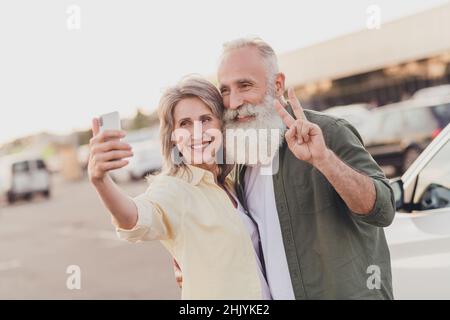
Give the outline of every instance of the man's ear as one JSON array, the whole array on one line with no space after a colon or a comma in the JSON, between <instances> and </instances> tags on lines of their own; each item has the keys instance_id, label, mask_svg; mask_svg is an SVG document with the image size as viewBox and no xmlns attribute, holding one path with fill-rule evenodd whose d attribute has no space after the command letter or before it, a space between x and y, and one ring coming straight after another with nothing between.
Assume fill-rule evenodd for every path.
<instances>
[{"instance_id":1,"label":"man's ear","mask_svg":"<svg viewBox=\"0 0 450 320\"><path fill-rule=\"evenodd\" d=\"M285 90L285 77L284 73L280 72L276 74L275 81L275 92L277 97L283 97Z\"/></svg>"}]
</instances>

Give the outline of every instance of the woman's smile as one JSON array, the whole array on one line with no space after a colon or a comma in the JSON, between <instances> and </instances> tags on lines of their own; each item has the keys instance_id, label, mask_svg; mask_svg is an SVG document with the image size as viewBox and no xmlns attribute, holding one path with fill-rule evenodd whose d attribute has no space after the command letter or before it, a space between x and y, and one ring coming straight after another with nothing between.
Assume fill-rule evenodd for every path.
<instances>
[{"instance_id":1,"label":"woman's smile","mask_svg":"<svg viewBox=\"0 0 450 320\"><path fill-rule=\"evenodd\" d=\"M204 151L212 142L212 140L208 140L210 141L206 141L194 143L188 146L194 151L200 151L198 150Z\"/></svg>"}]
</instances>

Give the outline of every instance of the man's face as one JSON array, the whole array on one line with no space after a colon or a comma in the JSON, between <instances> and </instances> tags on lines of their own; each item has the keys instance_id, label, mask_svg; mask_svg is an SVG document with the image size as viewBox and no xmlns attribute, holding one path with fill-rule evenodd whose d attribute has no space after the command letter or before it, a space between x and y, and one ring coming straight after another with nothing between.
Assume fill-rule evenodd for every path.
<instances>
[{"instance_id":1,"label":"man's face","mask_svg":"<svg viewBox=\"0 0 450 320\"><path fill-rule=\"evenodd\" d=\"M248 130L256 132L256 141L247 141L244 148L240 148L239 144L235 144L233 139L226 138L226 147L227 159L232 159L237 163L244 163L251 164L253 158L260 162L263 153L268 154L271 159L281 143L286 127L274 108L275 99L279 99L284 87L284 78L283 74L271 75L263 59L256 48L246 47L233 50L224 56L218 70L219 87L223 97L224 105L226 109L223 116L225 133L233 133L243 141L246 134L252 135ZM273 129L278 133L275 137L269 137ZM246 131L238 133L239 128Z\"/></svg>"},{"instance_id":2,"label":"man's face","mask_svg":"<svg viewBox=\"0 0 450 320\"><path fill-rule=\"evenodd\" d=\"M233 50L224 56L218 70L219 87L222 94L225 108L230 109L237 109L245 104L256 105L260 104L263 100L268 88L267 78L267 70L262 58L256 48L248 47ZM235 120L244 122L251 119L245 118L239 118Z\"/></svg>"}]
</instances>

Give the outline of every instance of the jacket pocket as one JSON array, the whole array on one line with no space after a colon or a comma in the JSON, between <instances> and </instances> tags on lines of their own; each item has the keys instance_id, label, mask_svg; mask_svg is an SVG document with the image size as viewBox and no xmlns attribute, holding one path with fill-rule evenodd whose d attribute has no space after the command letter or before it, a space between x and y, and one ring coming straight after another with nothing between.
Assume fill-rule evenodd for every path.
<instances>
[{"instance_id":1,"label":"jacket pocket","mask_svg":"<svg viewBox=\"0 0 450 320\"><path fill-rule=\"evenodd\" d=\"M325 210L330 207L337 205L336 200L337 194L332 186L324 176L316 169L312 168L309 172L298 179L293 179L292 185L295 190L295 205L299 214L314 214L315 212Z\"/></svg>"}]
</instances>

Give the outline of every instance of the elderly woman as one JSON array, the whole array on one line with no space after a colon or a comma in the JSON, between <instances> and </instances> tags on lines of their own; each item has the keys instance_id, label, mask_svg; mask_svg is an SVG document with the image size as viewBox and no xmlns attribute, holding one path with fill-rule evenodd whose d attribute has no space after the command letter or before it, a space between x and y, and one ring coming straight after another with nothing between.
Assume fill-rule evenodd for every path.
<instances>
[{"instance_id":1,"label":"elderly woman","mask_svg":"<svg viewBox=\"0 0 450 320\"><path fill-rule=\"evenodd\" d=\"M164 165L162 173L152 178L146 191L134 198L125 195L106 173L111 170L123 167L129 162L125 159L132 156L131 146L119 140L126 135L121 131L107 131L99 133L98 119L93 119L93 137L90 144L91 150L88 169L90 179L111 215L119 237L132 242L154 240L159 240L178 262L183 272L182 299L271 299L259 257L259 237L256 225L241 207L227 176L230 167L217 162L222 143L221 136L223 107L221 94L212 84L202 78L189 76L164 93L159 103L160 134Z\"/></svg>"}]
</instances>

